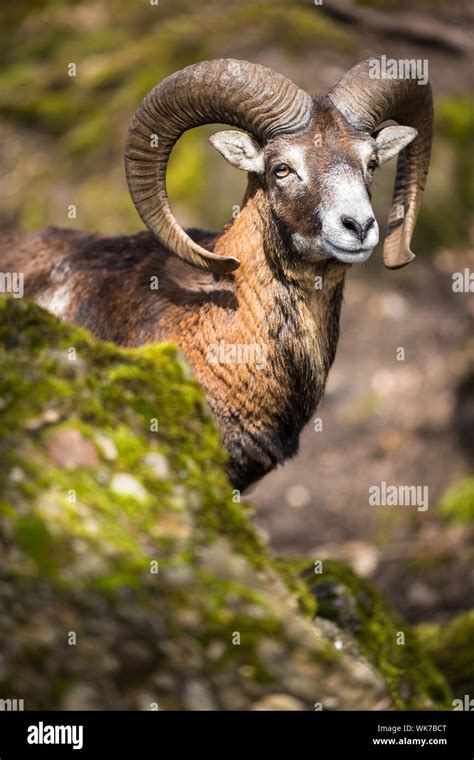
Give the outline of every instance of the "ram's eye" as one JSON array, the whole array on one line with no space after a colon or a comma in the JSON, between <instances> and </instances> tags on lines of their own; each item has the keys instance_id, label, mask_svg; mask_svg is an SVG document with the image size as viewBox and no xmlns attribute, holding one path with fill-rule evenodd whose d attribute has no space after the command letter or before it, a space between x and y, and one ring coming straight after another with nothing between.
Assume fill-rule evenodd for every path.
<instances>
[{"instance_id":1,"label":"ram's eye","mask_svg":"<svg viewBox=\"0 0 474 760\"><path fill-rule=\"evenodd\" d=\"M291 170L289 166L287 164L281 163L276 165L273 169L273 173L277 178L282 179L286 177L290 174Z\"/></svg>"},{"instance_id":2,"label":"ram's eye","mask_svg":"<svg viewBox=\"0 0 474 760\"><path fill-rule=\"evenodd\" d=\"M378 165L378 161L375 159L371 159L368 164L367 166L367 170L370 172L374 172L377 169Z\"/></svg>"}]
</instances>

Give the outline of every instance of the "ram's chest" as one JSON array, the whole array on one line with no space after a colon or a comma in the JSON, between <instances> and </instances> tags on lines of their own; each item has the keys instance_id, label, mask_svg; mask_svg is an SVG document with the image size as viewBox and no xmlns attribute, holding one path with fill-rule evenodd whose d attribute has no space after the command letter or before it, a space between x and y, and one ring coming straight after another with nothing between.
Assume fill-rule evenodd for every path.
<instances>
[{"instance_id":1,"label":"ram's chest","mask_svg":"<svg viewBox=\"0 0 474 760\"><path fill-rule=\"evenodd\" d=\"M273 340L272 351L274 358L273 367L274 375L280 385L279 399L282 406L287 408L287 414L292 417L295 425L304 425L314 410L324 390L335 347L332 340L328 341L327 329L328 315L321 312L321 301L316 298L295 302L292 309L285 314L285 320L281 320Z\"/></svg>"},{"instance_id":2,"label":"ram's chest","mask_svg":"<svg viewBox=\"0 0 474 760\"><path fill-rule=\"evenodd\" d=\"M323 393L336 348L342 284L340 290L332 288L324 294L281 291L261 294L254 288L246 288L236 299L238 309L206 308L199 320L195 313L191 320L180 320L180 330L170 337L178 342L192 365L200 382L205 388L208 401L219 423L224 440L230 454L229 470L234 484L241 488L258 478L297 451L300 431L311 417Z\"/></svg>"},{"instance_id":3,"label":"ram's chest","mask_svg":"<svg viewBox=\"0 0 474 760\"><path fill-rule=\"evenodd\" d=\"M242 406L241 415L251 427L290 425L293 430L299 430L306 423L316 407L324 390L329 369L332 363L337 345L340 304L340 297L326 298L319 293L311 292L305 294L284 292L274 294L271 306L255 331L255 318L248 332L241 331L239 341L249 347L248 362L236 366L233 379L232 403Z\"/></svg>"}]
</instances>

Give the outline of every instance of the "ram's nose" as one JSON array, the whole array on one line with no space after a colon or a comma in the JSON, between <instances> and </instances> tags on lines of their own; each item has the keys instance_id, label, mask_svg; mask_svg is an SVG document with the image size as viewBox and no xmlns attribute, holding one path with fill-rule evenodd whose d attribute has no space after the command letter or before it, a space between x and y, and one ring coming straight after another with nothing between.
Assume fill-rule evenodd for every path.
<instances>
[{"instance_id":1,"label":"ram's nose","mask_svg":"<svg viewBox=\"0 0 474 760\"><path fill-rule=\"evenodd\" d=\"M365 221L361 222L351 217L343 214L340 218L342 226L350 231L357 239L362 244L367 236L369 230L374 226L375 220L373 216L368 217Z\"/></svg>"}]
</instances>

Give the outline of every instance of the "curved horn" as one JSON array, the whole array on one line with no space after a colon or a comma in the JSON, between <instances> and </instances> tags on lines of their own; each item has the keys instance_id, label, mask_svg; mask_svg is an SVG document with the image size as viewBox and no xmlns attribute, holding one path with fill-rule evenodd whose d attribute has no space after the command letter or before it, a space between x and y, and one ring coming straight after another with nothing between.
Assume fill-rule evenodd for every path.
<instances>
[{"instance_id":1,"label":"curved horn","mask_svg":"<svg viewBox=\"0 0 474 760\"><path fill-rule=\"evenodd\" d=\"M131 121L125 148L125 167L130 194L140 216L161 243L184 260L200 268L221 273L229 272L237 268L240 262L234 258L220 256L206 250L191 240L175 219L170 208L165 183L168 157L177 139L188 129L205 124L220 122L244 129L262 142L279 133L290 133L305 128L311 118L312 98L291 81L267 68L244 61L228 59L219 59L192 65L168 77L147 94Z\"/></svg>"},{"instance_id":2,"label":"curved horn","mask_svg":"<svg viewBox=\"0 0 474 760\"><path fill-rule=\"evenodd\" d=\"M337 83L328 96L333 104L349 123L357 129L372 133L376 127L384 121L392 119L405 126L414 127L418 133L415 139L399 155L391 209L389 215L384 248L384 261L387 268L394 269L404 266L414 258L410 245L416 219L421 203L430 159L433 124L432 90L429 83L422 85L415 79L383 79L374 77L380 70L380 58L367 60L355 66Z\"/></svg>"}]
</instances>

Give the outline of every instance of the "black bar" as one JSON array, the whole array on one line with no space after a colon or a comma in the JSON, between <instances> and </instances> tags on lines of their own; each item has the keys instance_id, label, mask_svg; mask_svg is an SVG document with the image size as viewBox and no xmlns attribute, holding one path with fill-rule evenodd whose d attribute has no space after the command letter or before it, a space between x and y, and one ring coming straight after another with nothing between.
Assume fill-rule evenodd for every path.
<instances>
[{"instance_id":1,"label":"black bar","mask_svg":"<svg viewBox=\"0 0 474 760\"><path fill-rule=\"evenodd\" d=\"M261 747L266 757L273 748L280 754L284 746L292 756L326 757L359 755L364 758L449 758L455 760L472 760L474 756L474 724L472 712L196 712L31 712L0 712L0 760L21 760L25 757L52 758L95 758L99 750L106 750L104 757L132 757L172 755L178 757L184 749L224 757L239 751L252 754ZM51 738L69 740L77 745L63 743L53 744L45 743ZM28 736L32 740L43 738L43 744L28 743ZM58 733L53 726L70 727Z\"/></svg>"}]
</instances>

